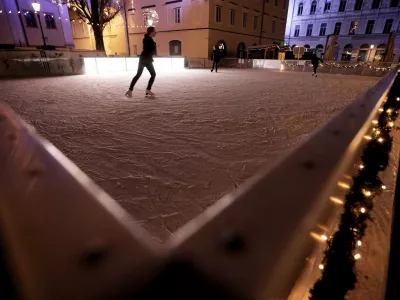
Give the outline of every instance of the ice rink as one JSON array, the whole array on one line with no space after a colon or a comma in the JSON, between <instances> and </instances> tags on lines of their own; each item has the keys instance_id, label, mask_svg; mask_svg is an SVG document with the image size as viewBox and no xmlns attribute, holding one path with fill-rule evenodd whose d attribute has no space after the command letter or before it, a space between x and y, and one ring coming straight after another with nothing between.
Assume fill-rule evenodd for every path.
<instances>
[{"instance_id":1,"label":"ice rink","mask_svg":"<svg viewBox=\"0 0 400 300\"><path fill-rule=\"evenodd\" d=\"M131 100L123 96L133 75L127 73L27 79L0 81L1 100L7 103L74 162L136 218L157 240L163 241L178 228L197 215L225 194L237 187L261 168L269 166L288 152L358 95L377 82L377 78L323 74L318 78L313 78L310 73L221 69L218 75L207 70L187 70L170 73L158 73L153 90L158 96L154 99L144 97L144 91L149 76L145 71Z\"/></svg>"}]
</instances>

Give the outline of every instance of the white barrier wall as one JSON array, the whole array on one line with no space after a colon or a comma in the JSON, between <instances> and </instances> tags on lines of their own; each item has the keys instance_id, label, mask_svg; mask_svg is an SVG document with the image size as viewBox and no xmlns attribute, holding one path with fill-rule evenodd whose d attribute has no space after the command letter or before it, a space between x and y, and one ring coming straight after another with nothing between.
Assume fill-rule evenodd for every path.
<instances>
[{"instance_id":1,"label":"white barrier wall","mask_svg":"<svg viewBox=\"0 0 400 300\"><path fill-rule=\"evenodd\" d=\"M124 58L118 57L101 57L99 58L84 58L85 74L102 74L112 72L136 71L138 65L139 59L138 57L128 57ZM157 71L172 70L184 69L184 57L155 57L154 60L154 66Z\"/></svg>"}]
</instances>

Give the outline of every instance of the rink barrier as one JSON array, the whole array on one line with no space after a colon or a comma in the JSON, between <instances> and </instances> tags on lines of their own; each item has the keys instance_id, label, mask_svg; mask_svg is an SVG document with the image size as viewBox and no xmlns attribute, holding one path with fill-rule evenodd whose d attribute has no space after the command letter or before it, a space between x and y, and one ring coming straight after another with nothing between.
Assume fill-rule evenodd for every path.
<instances>
[{"instance_id":1,"label":"rink barrier","mask_svg":"<svg viewBox=\"0 0 400 300\"><path fill-rule=\"evenodd\" d=\"M303 60L288 60L256 59L223 58L220 63L221 68L251 69L266 70L292 71L299 72L306 72L313 73L313 66L307 61ZM318 70L319 73L324 73L348 75L352 75L371 76L382 77L392 69L397 67L399 63L382 63L378 62L371 64L361 64L358 62L338 62L329 62L323 64ZM211 60L203 58L186 58L185 65L188 69L211 68L212 64Z\"/></svg>"},{"instance_id":2,"label":"rink barrier","mask_svg":"<svg viewBox=\"0 0 400 300\"><path fill-rule=\"evenodd\" d=\"M83 58L84 62L85 70L85 74L104 74L114 72L135 72L137 69L139 61L139 57L94 57L92 58ZM153 62L156 71L175 70L184 69L184 57L155 57Z\"/></svg>"},{"instance_id":3,"label":"rink barrier","mask_svg":"<svg viewBox=\"0 0 400 300\"><path fill-rule=\"evenodd\" d=\"M10 285L4 279L0 284L9 295L19 294L25 299L178 299L210 299L243 300L282 299L301 300L312 285L324 244L314 237L332 231L342 209L339 200L346 192L337 182L346 182L358 167L361 152L367 143L363 136L373 128L373 123L397 75L396 71L392 71L313 134L302 144L270 168L263 170L245 183L235 192L225 196L203 213L176 232L165 245L156 244L129 214L54 146L38 135L34 128L25 122L7 106L0 106L0 222L2 278L13 279Z\"/></svg>"}]
</instances>

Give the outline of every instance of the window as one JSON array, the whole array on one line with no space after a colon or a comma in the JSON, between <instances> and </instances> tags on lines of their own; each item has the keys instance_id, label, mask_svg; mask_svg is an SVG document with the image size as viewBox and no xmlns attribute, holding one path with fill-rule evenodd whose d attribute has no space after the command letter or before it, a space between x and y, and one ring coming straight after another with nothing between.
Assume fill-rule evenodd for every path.
<instances>
[{"instance_id":1,"label":"window","mask_svg":"<svg viewBox=\"0 0 400 300\"><path fill-rule=\"evenodd\" d=\"M278 6L278 0L275 0L275 6Z\"/></svg>"},{"instance_id":2,"label":"window","mask_svg":"<svg viewBox=\"0 0 400 300\"><path fill-rule=\"evenodd\" d=\"M327 23L322 23L320 27L320 30L319 35L321 36L325 36L326 32Z\"/></svg>"},{"instance_id":3,"label":"window","mask_svg":"<svg viewBox=\"0 0 400 300\"><path fill-rule=\"evenodd\" d=\"M349 35L353 35L355 34L357 29L358 21L352 21L350 25L349 34Z\"/></svg>"},{"instance_id":4,"label":"window","mask_svg":"<svg viewBox=\"0 0 400 300\"><path fill-rule=\"evenodd\" d=\"M46 25L46 28L49 29L56 29L56 22L55 24L54 16L51 14L49 14L45 13L44 16L45 21Z\"/></svg>"},{"instance_id":5,"label":"window","mask_svg":"<svg viewBox=\"0 0 400 300\"><path fill-rule=\"evenodd\" d=\"M298 37L299 35L300 29L300 25L297 25L295 26L294 37Z\"/></svg>"},{"instance_id":6,"label":"window","mask_svg":"<svg viewBox=\"0 0 400 300\"><path fill-rule=\"evenodd\" d=\"M230 11L230 25L233 25L231 26L235 25L235 19L236 11L232 9Z\"/></svg>"},{"instance_id":7,"label":"window","mask_svg":"<svg viewBox=\"0 0 400 300\"><path fill-rule=\"evenodd\" d=\"M360 10L362 9L363 1L364 0L356 0L354 8L354 10Z\"/></svg>"},{"instance_id":8,"label":"window","mask_svg":"<svg viewBox=\"0 0 400 300\"><path fill-rule=\"evenodd\" d=\"M340 12L344 12L346 8L347 0L341 0L340 2L339 9L338 11Z\"/></svg>"},{"instance_id":9,"label":"window","mask_svg":"<svg viewBox=\"0 0 400 300\"><path fill-rule=\"evenodd\" d=\"M341 25L343 24L340 22L338 22L335 24L334 35L340 35Z\"/></svg>"},{"instance_id":10,"label":"window","mask_svg":"<svg viewBox=\"0 0 400 300\"><path fill-rule=\"evenodd\" d=\"M181 41L177 40L173 40L169 42L170 54L172 56L178 56L182 55L182 45Z\"/></svg>"},{"instance_id":11,"label":"window","mask_svg":"<svg viewBox=\"0 0 400 300\"><path fill-rule=\"evenodd\" d=\"M259 17L258 16L254 16L254 29L257 29L258 27L258 19Z\"/></svg>"},{"instance_id":12,"label":"window","mask_svg":"<svg viewBox=\"0 0 400 300\"><path fill-rule=\"evenodd\" d=\"M386 34L391 32L393 23L393 19L387 19L385 23L385 24L383 32L384 33Z\"/></svg>"},{"instance_id":13,"label":"window","mask_svg":"<svg viewBox=\"0 0 400 300\"><path fill-rule=\"evenodd\" d=\"M271 25L272 31L272 33L275 33L276 27L276 21L272 21L272 27Z\"/></svg>"},{"instance_id":14,"label":"window","mask_svg":"<svg viewBox=\"0 0 400 300\"><path fill-rule=\"evenodd\" d=\"M324 12L325 13L326 13L330 11L331 7L331 3L332 2L328 1L326 3L325 1Z\"/></svg>"},{"instance_id":15,"label":"window","mask_svg":"<svg viewBox=\"0 0 400 300\"><path fill-rule=\"evenodd\" d=\"M375 21L376 20L368 20L366 28L365 34L372 34Z\"/></svg>"},{"instance_id":16,"label":"window","mask_svg":"<svg viewBox=\"0 0 400 300\"><path fill-rule=\"evenodd\" d=\"M311 4L310 15L314 15L316 11L317 2L315 1L314 0Z\"/></svg>"},{"instance_id":17,"label":"window","mask_svg":"<svg viewBox=\"0 0 400 300\"><path fill-rule=\"evenodd\" d=\"M216 23L221 23L222 19L222 7L220 6L216 6Z\"/></svg>"},{"instance_id":18,"label":"window","mask_svg":"<svg viewBox=\"0 0 400 300\"><path fill-rule=\"evenodd\" d=\"M180 24L181 22L181 8L179 7L175 8L174 9L174 20L175 24Z\"/></svg>"},{"instance_id":19,"label":"window","mask_svg":"<svg viewBox=\"0 0 400 300\"><path fill-rule=\"evenodd\" d=\"M26 26L32 28L36 28L38 27L37 24L36 16L34 12L25 12L24 15L26 23Z\"/></svg>"},{"instance_id":20,"label":"window","mask_svg":"<svg viewBox=\"0 0 400 300\"><path fill-rule=\"evenodd\" d=\"M313 24L309 24L308 23L307 28L306 36L312 36Z\"/></svg>"},{"instance_id":21,"label":"window","mask_svg":"<svg viewBox=\"0 0 400 300\"><path fill-rule=\"evenodd\" d=\"M390 5L390 7L398 7L399 5L399 0L391 0Z\"/></svg>"},{"instance_id":22,"label":"window","mask_svg":"<svg viewBox=\"0 0 400 300\"><path fill-rule=\"evenodd\" d=\"M242 24L243 28L246 28L247 26L247 20L248 14L247 13L243 13L243 23Z\"/></svg>"},{"instance_id":23,"label":"window","mask_svg":"<svg viewBox=\"0 0 400 300\"><path fill-rule=\"evenodd\" d=\"M374 9L378 9L380 5L381 0L373 0L371 8Z\"/></svg>"},{"instance_id":24,"label":"window","mask_svg":"<svg viewBox=\"0 0 400 300\"><path fill-rule=\"evenodd\" d=\"M300 17L303 13L303 3L301 2L298 7L298 14Z\"/></svg>"}]
</instances>

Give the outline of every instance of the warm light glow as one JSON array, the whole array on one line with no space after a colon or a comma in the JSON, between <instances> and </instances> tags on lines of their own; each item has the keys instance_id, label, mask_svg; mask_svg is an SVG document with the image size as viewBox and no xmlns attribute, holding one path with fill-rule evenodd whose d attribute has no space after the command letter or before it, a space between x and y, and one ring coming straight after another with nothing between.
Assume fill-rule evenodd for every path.
<instances>
[{"instance_id":1,"label":"warm light glow","mask_svg":"<svg viewBox=\"0 0 400 300\"><path fill-rule=\"evenodd\" d=\"M373 45L371 45L370 48L372 49L376 46Z\"/></svg>"},{"instance_id":2,"label":"warm light glow","mask_svg":"<svg viewBox=\"0 0 400 300\"><path fill-rule=\"evenodd\" d=\"M376 130L376 135L379 135L380 133L380 131L378 130Z\"/></svg>"},{"instance_id":3,"label":"warm light glow","mask_svg":"<svg viewBox=\"0 0 400 300\"><path fill-rule=\"evenodd\" d=\"M284 68L283 64L281 64L280 69L280 71L284 71Z\"/></svg>"},{"instance_id":4,"label":"warm light glow","mask_svg":"<svg viewBox=\"0 0 400 300\"><path fill-rule=\"evenodd\" d=\"M373 120L372 123L374 124L378 124L378 120Z\"/></svg>"},{"instance_id":5,"label":"warm light glow","mask_svg":"<svg viewBox=\"0 0 400 300\"><path fill-rule=\"evenodd\" d=\"M338 184L338 186L343 188L346 189L350 189L350 185L344 182L339 181Z\"/></svg>"},{"instance_id":6,"label":"warm light glow","mask_svg":"<svg viewBox=\"0 0 400 300\"><path fill-rule=\"evenodd\" d=\"M364 169L366 167L364 165L360 165L359 167L360 169Z\"/></svg>"},{"instance_id":7,"label":"warm light glow","mask_svg":"<svg viewBox=\"0 0 400 300\"><path fill-rule=\"evenodd\" d=\"M336 197L331 196L329 199L331 199L329 200L337 204L341 204L341 205L345 203L340 199Z\"/></svg>"},{"instance_id":8,"label":"warm light glow","mask_svg":"<svg viewBox=\"0 0 400 300\"><path fill-rule=\"evenodd\" d=\"M322 235L321 238L325 241L328 239L326 235Z\"/></svg>"},{"instance_id":9,"label":"warm light glow","mask_svg":"<svg viewBox=\"0 0 400 300\"><path fill-rule=\"evenodd\" d=\"M364 194L369 197L370 196L373 194L369 191L365 191Z\"/></svg>"},{"instance_id":10,"label":"warm light glow","mask_svg":"<svg viewBox=\"0 0 400 300\"><path fill-rule=\"evenodd\" d=\"M378 141L379 142L381 143L385 140L383 138L379 138Z\"/></svg>"},{"instance_id":11,"label":"warm light glow","mask_svg":"<svg viewBox=\"0 0 400 300\"><path fill-rule=\"evenodd\" d=\"M380 187L384 190L386 190L388 188L384 185L383 185Z\"/></svg>"},{"instance_id":12,"label":"warm light glow","mask_svg":"<svg viewBox=\"0 0 400 300\"><path fill-rule=\"evenodd\" d=\"M363 243L359 240L357 243L358 246L361 246L362 244Z\"/></svg>"},{"instance_id":13,"label":"warm light glow","mask_svg":"<svg viewBox=\"0 0 400 300\"><path fill-rule=\"evenodd\" d=\"M373 138L370 136L364 136L365 139L370 140Z\"/></svg>"},{"instance_id":14,"label":"warm light glow","mask_svg":"<svg viewBox=\"0 0 400 300\"><path fill-rule=\"evenodd\" d=\"M382 112L385 110L383 108L379 108L379 111Z\"/></svg>"},{"instance_id":15,"label":"warm light glow","mask_svg":"<svg viewBox=\"0 0 400 300\"><path fill-rule=\"evenodd\" d=\"M32 3L32 6L35 12L40 12L40 5L41 7L40 3L39 3L35 1L35 2Z\"/></svg>"},{"instance_id":16,"label":"warm light glow","mask_svg":"<svg viewBox=\"0 0 400 300\"><path fill-rule=\"evenodd\" d=\"M361 256L358 252L354 257L357 261L359 258L360 260Z\"/></svg>"},{"instance_id":17,"label":"warm light glow","mask_svg":"<svg viewBox=\"0 0 400 300\"><path fill-rule=\"evenodd\" d=\"M387 113L391 113L392 111L393 110L389 109L388 108Z\"/></svg>"},{"instance_id":18,"label":"warm light glow","mask_svg":"<svg viewBox=\"0 0 400 300\"><path fill-rule=\"evenodd\" d=\"M389 122L389 126L392 127L394 127L394 122Z\"/></svg>"},{"instance_id":19,"label":"warm light glow","mask_svg":"<svg viewBox=\"0 0 400 300\"><path fill-rule=\"evenodd\" d=\"M365 213L366 211L367 210L363 207L360 209L361 213Z\"/></svg>"},{"instance_id":20,"label":"warm light glow","mask_svg":"<svg viewBox=\"0 0 400 300\"><path fill-rule=\"evenodd\" d=\"M397 97L396 100L399 101L400 101L400 97Z\"/></svg>"},{"instance_id":21,"label":"warm light glow","mask_svg":"<svg viewBox=\"0 0 400 300\"><path fill-rule=\"evenodd\" d=\"M324 269L324 265L322 264L320 264L319 267L319 269L323 270Z\"/></svg>"}]
</instances>

